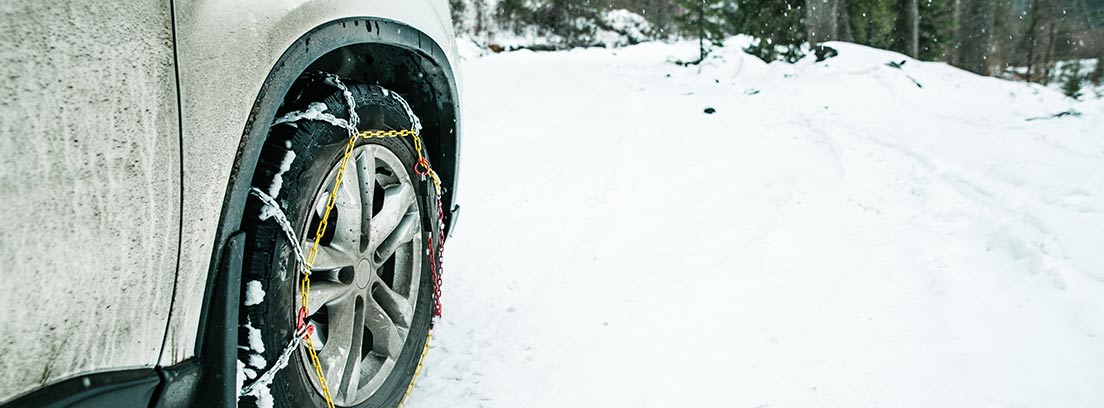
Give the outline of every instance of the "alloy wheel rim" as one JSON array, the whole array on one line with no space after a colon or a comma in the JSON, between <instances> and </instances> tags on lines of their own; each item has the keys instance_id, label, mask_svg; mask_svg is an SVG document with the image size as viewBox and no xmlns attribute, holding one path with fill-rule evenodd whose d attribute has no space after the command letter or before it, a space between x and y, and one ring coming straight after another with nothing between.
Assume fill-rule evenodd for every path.
<instances>
[{"instance_id":1,"label":"alloy wheel rim","mask_svg":"<svg viewBox=\"0 0 1104 408\"><path fill-rule=\"evenodd\" d=\"M382 145L370 144L354 148L330 216L328 230L321 240L312 270L307 322L316 328L313 341L334 403L347 406L359 404L373 395L394 369L407 339L416 308L421 277L422 226L415 186L401 161L394 153ZM315 232L324 211L337 171L335 164L312 200L310 216L301 235L304 251L314 246ZM304 344L299 358L317 391L322 391ZM300 294L296 293L296 309L301 305Z\"/></svg>"}]
</instances>

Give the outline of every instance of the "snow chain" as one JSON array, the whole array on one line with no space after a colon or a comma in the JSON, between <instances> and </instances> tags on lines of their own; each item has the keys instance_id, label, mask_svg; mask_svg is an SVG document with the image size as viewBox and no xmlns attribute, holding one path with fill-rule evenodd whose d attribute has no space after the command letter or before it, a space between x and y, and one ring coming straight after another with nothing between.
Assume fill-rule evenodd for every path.
<instances>
[{"instance_id":1,"label":"snow chain","mask_svg":"<svg viewBox=\"0 0 1104 408\"><path fill-rule=\"evenodd\" d=\"M405 100L395 93L384 90L384 94L394 97L403 107L410 117L412 129L358 131L356 127L359 121L356 111L356 105L351 93L336 75L322 74L324 82L341 90L349 109L349 120L328 122L336 126L343 125L349 136L326 206L316 231L314 243L304 256L294 232L283 210L273 197L256 188L252 188L250 192L273 210L274 217L290 242L302 273L300 283L301 305L297 313L295 334L275 364L253 382L242 388L239 397L252 394L258 387L270 383L278 371L286 367L291 354L298 346L305 345L328 408L334 408L333 399L312 341L314 326L305 322L309 301L311 268L316 258L319 244L327 229L330 212L335 205L337 193L343 181L347 164L358 139L411 137L417 154L417 160L412 171L434 186L438 234L435 246L433 237L427 241L427 251L430 257L431 276L434 292L434 317L441 317L441 255L445 239L444 231L443 208L440 202L442 191L440 179L425 157L422 141L418 133L421 124ZM399 406L403 406L413 390L415 381L421 371L425 356L428 352L432 329L432 324L416 370ZM283 120L276 120L277 124L290 122Z\"/></svg>"}]
</instances>

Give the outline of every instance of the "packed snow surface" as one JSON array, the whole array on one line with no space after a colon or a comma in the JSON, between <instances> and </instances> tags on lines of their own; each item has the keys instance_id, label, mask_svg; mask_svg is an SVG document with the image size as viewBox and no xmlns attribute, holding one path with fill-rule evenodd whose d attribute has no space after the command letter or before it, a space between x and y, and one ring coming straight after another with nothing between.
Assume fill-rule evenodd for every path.
<instances>
[{"instance_id":1,"label":"packed snow surface","mask_svg":"<svg viewBox=\"0 0 1104 408\"><path fill-rule=\"evenodd\" d=\"M766 64L730 45L699 67L680 67L668 61L694 59L697 45L651 43L617 50L595 49L548 53L517 52L467 59L462 170L458 200L464 210L445 252L444 317L437 323L426 365L409 407L1103 407L1104 393L1104 102L1073 102L1051 89L978 76L938 63L917 62L895 53L835 42L841 55L820 63ZM1072 109L1083 115L1029 121ZM906 60L901 70L885 65Z\"/></svg>"}]
</instances>

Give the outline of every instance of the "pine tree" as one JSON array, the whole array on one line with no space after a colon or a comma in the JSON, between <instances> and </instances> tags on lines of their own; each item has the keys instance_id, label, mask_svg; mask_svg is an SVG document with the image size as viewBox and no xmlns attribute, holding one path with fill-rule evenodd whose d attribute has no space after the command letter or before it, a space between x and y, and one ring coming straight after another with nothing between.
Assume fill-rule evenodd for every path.
<instances>
[{"instance_id":1,"label":"pine tree","mask_svg":"<svg viewBox=\"0 0 1104 408\"><path fill-rule=\"evenodd\" d=\"M988 75L990 68L989 56L992 43L997 4L997 0L961 0L960 16L956 32L956 55L953 62L960 67L980 75Z\"/></svg>"},{"instance_id":2,"label":"pine tree","mask_svg":"<svg viewBox=\"0 0 1104 408\"><path fill-rule=\"evenodd\" d=\"M595 29L599 23L600 14L598 2L582 0L544 0L540 1L524 0L498 0L494 16L501 26L511 28L517 33L526 28L535 28L540 34L549 35L562 46L571 47L593 45Z\"/></svg>"},{"instance_id":3,"label":"pine tree","mask_svg":"<svg viewBox=\"0 0 1104 408\"><path fill-rule=\"evenodd\" d=\"M895 49L914 58L918 58L919 54L919 4L918 0L899 0L896 5L897 9L895 37Z\"/></svg>"},{"instance_id":4,"label":"pine tree","mask_svg":"<svg viewBox=\"0 0 1104 408\"><path fill-rule=\"evenodd\" d=\"M897 0L849 0L848 5L848 11L851 21L852 32L855 42L885 49L896 49L896 38Z\"/></svg>"},{"instance_id":5,"label":"pine tree","mask_svg":"<svg viewBox=\"0 0 1104 408\"><path fill-rule=\"evenodd\" d=\"M1016 48L1019 41L1020 34L1023 30L1023 22L1015 11L1014 0L997 0L995 4L993 32L989 48L988 65L993 68L993 75L1000 75L1008 71L1008 67L1012 65L1017 57Z\"/></svg>"},{"instance_id":6,"label":"pine tree","mask_svg":"<svg viewBox=\"0 0 1104 408\"><path fill-rule=\"evenodd\" d=\"M494 14L495 19L501 27L510 28L516 33L526 25L532 23L533 15L533 11L526 6L526 0L499 0L496 6Z\"/></svg>"},{"instance_id":7,"label":"pine tree","mask_svg":"<svg viewBox=\"0 0 1104 408\"><path fill-rule=\"evenodd\" d=\"M806 0L804 5L806 28L806 37L809 42L815 44L827 41L854 41L850 34L850 24L847 12L846 0Z\"/></svg>"},{"instance_id":8,"label":"pine tree","mask_svg":"<svg viewBox=\"0 0 1104 408\"><path fill-rule=\"evenodd\" d=\"M674 16L673 20L679 31L685 35L689 35L698 40L699 46L699 59L689 63L694 64L699 63L705 59L711 49L721 43L726 34L727 12L732 8L732 4L727 0L674 0L674 4L682 9L683 13Z\"/></svg>"},{"instance_id":9,"label":"pine tree","mask_svg":"<svg viewBox=\"0 0 1104 408\"><path fill-rule=\"evenodd\" d=\"M555 35L561 38L566 46L572 47L577 46L590 46L594 41L594 35L599 19L599 12L597 2L578 0L545 0L534 10L534 23L539 27L545 28Z\"/></svg>"},{"instance_id":10,"label":"pine tree","mask_svg":"<svg viewBox=\"0 0 1104 408\"><path fill-rule=\"evenodd\" d=\"M1081 64L1079 60L1065 62L1063 69L1063 80L1065 81L1062 89L1065 95L1074 99L1079 99L1082 95L1083 81L1084 79L1081 74Z\"/></svg>"},{"instance_id":11,"label":"pine tree","mask_svg":"<svg viewBox=\"0 0 1104 408\"><path fill-rule=\"evenodd\" d=\"M919 4L919 55L922 60L937 60L948 61L949 46L952 42L954 31L954 0L921 0Z\"/></svg>"},{"instance_id":12,"label":"pine tree","mask_svg":"<svg viewBox=\"0 0 1104 408\"><path fill-rule=\"evenodd\" d=\"M744 50L768 62L782 60L792 63L804 56L801 47L806 40L804 0L739 0L735 22L736 30L756 37L756 42Z\"/></svg>"},{"instance_id":13,"label":"pine tree","mask_svg":"<svg viewBox=\"0 0 1104 408\"><path fill-rule=\"evenodd\" d=\"M1055 37L1060 31L1062 10L1058 1L1054 0L1028 0L1024 16L1026 22L1020 37L1018 55L1026 59L1018 62L1028 68L1024 80L1046 84L1051 80L1051 69L1053 65Z\"/></svg>"},{"instance_id":14,"label":"pine tree","mask_svg":"<svg viewBox=\"0 0 1104 408\"><path fill-rule=\"evenodd\" d=\"M449 0L449 8L453 23L459 24L462 20L464 14L466 10L466 2L462 0Z\"/></svg>"}]
</instances>

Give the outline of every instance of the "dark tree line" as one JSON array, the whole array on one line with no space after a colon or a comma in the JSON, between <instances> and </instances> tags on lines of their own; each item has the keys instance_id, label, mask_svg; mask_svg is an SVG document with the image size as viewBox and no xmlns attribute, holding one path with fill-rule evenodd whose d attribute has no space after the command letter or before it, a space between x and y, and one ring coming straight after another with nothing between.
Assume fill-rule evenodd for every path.
<instances>
[{"instance_id":1,"label":"dark tree line","mask_svg":"<svg viewBox=\"0 0 1104 408\"><path fill-rule=\"evenodd\" d=\"M1054 79L1055 61L1078 58L1104 57L1104 0L806 0L808 37L812 43L830 40L851 41L897 51L925 60L942 60L982 75L1005 75L1010 67L1026 67L1026 72L1014 72L1026 80L1044 82Z\"/></svg>"},{"instance_id":2,"label":"dark tree line","mask_svg":"<svg viewBox=\"0 0 1104 408\"><path fill-rule=\"evenodd\" d=\"M1104 58L1104 0L451 0L455 11L478 9L477 17L465 30L478 32L494 28L517 30L534 27L546 34L555 34L567 46L585 44L601 22L599 16L603 10L623 8L641 15L653 25L655 37L689 37L699 40L703 57L724 38L734 34L750 34L759 40L747 50L766 60L794 60L799 58L802 44L837 40L854 42L897 51L920 59L945 61L976 73L987 75L1013 75L1025 80L1045 83L1058 77L1056 61L1078 58ZM1091 78L1097 73L1082 73Z\"/></svg>"}]
</instances>

